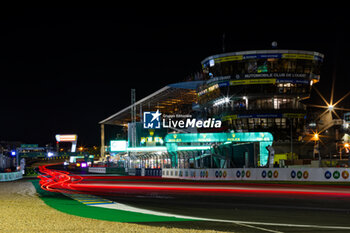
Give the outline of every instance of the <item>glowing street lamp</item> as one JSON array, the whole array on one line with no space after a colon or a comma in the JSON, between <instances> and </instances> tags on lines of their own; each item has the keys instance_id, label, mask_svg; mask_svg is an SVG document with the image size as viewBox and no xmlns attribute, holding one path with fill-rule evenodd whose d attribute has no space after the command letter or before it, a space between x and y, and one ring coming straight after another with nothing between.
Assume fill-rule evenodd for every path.
<instances>
[{"instance_id":1,"label":"glowing street lamp","mask_svg":"<svg viewBox=\"0 0 350 233\"><path fill-rule=\"evenodd\" d=\"M349 143L345 143L344 146L346 153L349 153L350 145Z\"/></svg>"},{"instance_id":2,"label":"glowing street lamp","mask_svg":"<svg viewBox=\"0 0 350 233\"><path fill-rule=\"evenodd\" d=\"M310 140L309 138L310 141L315 141L315 143L320 140L320 133L318 132L312 132L314 133L309 136L312 136Z\"/></svg>"}]
</instances>

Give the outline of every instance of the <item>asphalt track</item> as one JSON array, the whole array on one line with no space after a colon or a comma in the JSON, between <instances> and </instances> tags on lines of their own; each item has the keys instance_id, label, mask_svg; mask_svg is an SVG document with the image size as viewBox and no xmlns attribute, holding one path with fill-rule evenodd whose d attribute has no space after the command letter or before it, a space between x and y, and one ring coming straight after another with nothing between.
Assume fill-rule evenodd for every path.
<instances>
[{"instance_id":1,"label":"asphalt track","mask_svg":"<svg viewBox=\"0 0 350 233\"><path fill-rule=\"evenodd\" d=\"M216 194L218 195L211 195L188 193L175 193L167 194L163 192L161 193L143 194L128 194L100 195L105 198L117 202L144 209L181 215L205 218L216 220L225 220L240 221L245 223L239 224L210 221L200 222L149 223L142 224L161 226L170 226L186 228L211 229L216 230L253 232L266 231L270 230L284 232L350 232L350 200L348 197L326 196L306 196L300 195L296 196L292 195L282 196L277 194L273 195L259 194L257 195L240 193L228 195ZM322 226L340 226L349 227L348 229L322 228ZM273 223L270 225L262 225L256 223ZM295 225L306 225L300 227Z\"/></svg>"},{"instance_id":2,"label":"asphalt track","mask_svg":"<svg viewBox=\"0 0 350 233\"><path fill-rule=\"evenodd\" d=\"M263 184L232 183L228 182L224 183L210 182L204 183L184 182L177 180L151 179L124 177L111 177L83 176L80 181L68 187L78 190L83 193L97 195L105 199L137 208L191 217L202 218L204 221L158 222L138 223L147 225L173 227L185 229L206 229L237 232L350 232L350 186L328 185Z\"/></svg>"}]
</instances>

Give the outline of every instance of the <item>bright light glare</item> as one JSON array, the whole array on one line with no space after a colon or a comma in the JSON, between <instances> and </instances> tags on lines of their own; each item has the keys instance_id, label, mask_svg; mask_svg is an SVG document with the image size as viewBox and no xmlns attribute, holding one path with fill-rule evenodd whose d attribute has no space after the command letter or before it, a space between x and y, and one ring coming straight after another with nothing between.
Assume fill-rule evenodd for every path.
<instances>
[{"instance_id":1,"label":"bright light glare","mask_svg":"<svg viewBox=\"0 0 350 233\"><path fill-rule=\"evenodd\" d=\"M226 97L219 99L214 102L213 106L216 106L224 104L230 102L230 98Z\"/></svg>"},{"instance_id":2,"label":"bright light glare","mask_svg":"<svg viewBox=\"0 0 350 233\"><path fill-rule=\"evenodd\" d=\"M328 109L329 111L333 111L334 107L333 105L328 105Z\"/></svg>"}]
</instances>

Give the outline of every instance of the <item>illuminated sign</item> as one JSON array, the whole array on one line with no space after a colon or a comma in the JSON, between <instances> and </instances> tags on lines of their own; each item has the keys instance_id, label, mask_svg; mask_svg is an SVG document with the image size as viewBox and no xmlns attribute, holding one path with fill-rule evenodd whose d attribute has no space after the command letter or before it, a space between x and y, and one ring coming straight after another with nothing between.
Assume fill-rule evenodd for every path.
<instances>
[{"instance_id":1,"label":"illuminated sign","mask_svg":"<svg viewBox=\"0 0 350 233\"><path fill-rule=\"evenodd\" d=\"M75 134L66 134L62 135L59 134L55 135L56 141L61 142L72 142L77 141L77 135Z\"/></svg>"},{"instance_id":2,"label":"illuminated sign","mask_svg":"<svg viewBox=\"0 0 350 233\"><path fill-rule=\"evenodd\" d=\"M75 152L76 151L77 137L79 137L75 134L57 134L56 136L55 134L56 141L59 142L72 142L71 152Z\"/></svg>"},{"instance_id":3,"label":"illuminated sign","mask_svg":"<svg viewBox=\"0 0 350 233\"><path fill-rule=\"evenodd\" d=\"M24 148L37 148L38 146L38 144L21 144L21 146L19 147Z\"/></svg>"},{"instance_id":4,"label":"illuminated sign","mask_svg":"<svg viewBox=\"0 0 350 233\"><path fill-rule=\"evenodd\" d=\"M286 118L304 118L306 114L302 113L283 113L271 114L267 113L265 114L241 114L229 115L222 117L222 119L223 121L240 119L247 118Z\"/></svg>"},{"instance_id":5,"label":"illuminated sign","mask_svg":"<svg viewBox=\"0 0 350 233\"><path fill-rule=\"evenodd\" d=\"M230 81L230 85L232 86L239 85L246 85L263 84L274 84L276 83L276 79L247 79L245 80L234 80Z\"/></svg>"},{"instance_id":6,"label":"illuminated sign","mask_svg":"<svg viewBox=\"0 0 350 233\"><path fill-rule=\"evenodd\" d=\"M217 63L233 61L245 60L252 59L267 59L271 58L276 59L292 59L313 60L318 60L322 61L324 59L320 56L309 54L302 54L282 53L274 53L268 54L270 53L266 54L256 54L238 55L228 56L216 58L214 59L215 63L213 64L212 64L210 59L208 64L213 66Z\"/></svg>"},{"instance_id":7,"label":"illuminated sign","mask_svg":"<svg viewBox=\"0 0 350 233\"><path fill-rule=\"evenodd\" d=\"M163 142L163 138L161 137L155 137L149 136L151 137L141 137L141 143L152 142L160 143L162 144Z\"/></svg>"},{"instance_id":8,"label":"illuminated sign","mask_svg":"<svg viewBox=\"0 0 350 233\"><path fill-rule=\"evenodd\" d=\"M165 142L179 142L183 143L196 142L228 142L232 141L249 142L256 142L273 141L273 137L271 133L267 132L248 132L246 133L198 133L176 134L168 134L165 138Z\"/></svg>"},{"instance_id":9,"label":"illuminated sign","mask_svg":"<svg viewBox=\"0 0 350 233\"><path fill-rule=\"evenodd\" d=\"M121 151L126 151L127 149L127 141L125 140L111 140L110 143L110 151L114 152Z\"/></svg>"}]
</instances>

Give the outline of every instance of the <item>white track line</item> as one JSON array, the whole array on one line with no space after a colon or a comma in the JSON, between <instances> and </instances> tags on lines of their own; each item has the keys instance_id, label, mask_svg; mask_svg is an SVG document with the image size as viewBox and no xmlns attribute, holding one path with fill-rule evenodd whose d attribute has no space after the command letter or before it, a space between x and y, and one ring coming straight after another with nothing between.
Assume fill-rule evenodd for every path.
<instances>
[{"instance_id":1,"label":"white track line","mask_svg":"<svg viewBox=\"0 0 350 233\"><path fill-rule=\"evenodd\" d=\"M160 216L180 218L184 219L205 221L218 222L231 223L264 231L272 232L276 233L280 233L280 231L277 231L255 226L255 225L262 226L274 226L287 227L310 228L326 229L335 230L350 230L350 227L340 226L335 226L313 225L295 224L279 223L257 222L247 221L231 220L217 219L196 217L181 215L174 214L150 210L134 207L127 205L110 201L113 202L107 205L101 204L92 205L95 207L98 207L126 211L140 213ZM84 194L65 194L73 199L78 199L84 196ZM103 199L97 196L90 195L86 195L86 197L100 199L105 201L108 199Z\"/></svg>"},{"instance_id":2,"label":"white track line","mask_svg":"<svg viewBox=\"0 0 350 233\"><path fill-rule=\"evenodd\" d=\"M311 225L295 224L278 223L258 222L246 221L230 220L216 219L196 217L181 215L174 214L161 212L148 210L130 206L128 205L117 203L113 203L115 204L105 205L93 205L96 207L115 209L126 211L141 213L162 216L180 218L195 220L207 221L218 222L233 223L235 224L245 226L243 225L248 225L271 226L291 227L306 228L312 228L327 229L331 229L336 230L334 229L343 230L350 230L350 227L334 226ZM268 230L270 229L268 229L262 228L261 230L265 229L266 231L277 232L279 231ZM253 229L253 226L249 226L252 227ZM258 229L257 227L254 228Z\"/></svg>"}]
</instances>

